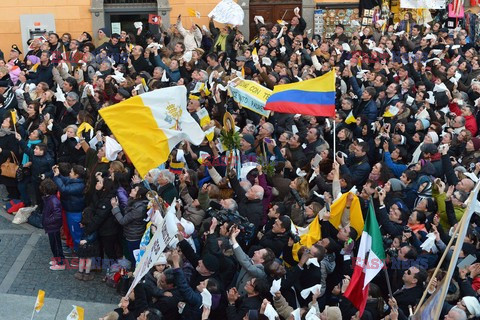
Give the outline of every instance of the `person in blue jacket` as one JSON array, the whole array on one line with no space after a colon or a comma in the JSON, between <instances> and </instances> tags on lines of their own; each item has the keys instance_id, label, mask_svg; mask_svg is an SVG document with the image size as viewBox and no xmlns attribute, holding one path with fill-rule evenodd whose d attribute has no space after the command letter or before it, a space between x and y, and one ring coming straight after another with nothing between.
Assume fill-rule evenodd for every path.
<instances>
[{"instance_id":1,"label":"person in blue jacket","mask_svg":"<svg viewBox=\"0 0 480 320\"><path fill-rule=\"evenodd\" d=\"M67 224L73 240L75 252L77 250L84 231L80 226L80 222L82 218L82 212L85 207L85 199L84 197L86 169L82 166L78 165L74 165L71 170L68 177L61 176L58 166L52 167L54 176L53 180L58 187L60 193L62 206L66 212Z\"/></svg>"},{"instance_id":2,"label":"person in blue jacket","mask_svg":"<svg viewBox=\"0 0 480 320\"><path fill-rule=\"evenodd\" d=\"M362 90L359 85L357 79L353 76L352 72L351 67L346 69L350 70L349 71L349 78L350 84L355 95L358 97L358 101L356 105L353 109L353 116L356 118L361 115L365 115L368 119L368 123L374 123L377 119L377 106L373 98L376 96L376 88L369 86Z\"/></svg>"},{"instance_id":3,"label":"person in blue jacket","mask_svg":"<svg viewBox=\"0 0 480 320\"><path fill-rule=\"evenodd\" d=\"M387 167L391 169L392 173L394 174L396 178L400 178L403 172L407 170L407 165L401 162L407 157L407 152L405 148L396 146L390 154L389 149L389 144L386 140L383 145L384 151L384 160Z\"/></svg>"},{"instance_id":4,"label":"person in blue jacket","mask_svg":"<svg viewBox=\"0 0 480 320\"><path fill-rule=\"evenodd\" d=\"M181 77L178 60L174 59L172 59L168 67L165 63L164 63L156 50L154 50L154 59L156 66L163 68L166 73L166 75L170 82L178 82Z\"/></svg>"}]
</instances>

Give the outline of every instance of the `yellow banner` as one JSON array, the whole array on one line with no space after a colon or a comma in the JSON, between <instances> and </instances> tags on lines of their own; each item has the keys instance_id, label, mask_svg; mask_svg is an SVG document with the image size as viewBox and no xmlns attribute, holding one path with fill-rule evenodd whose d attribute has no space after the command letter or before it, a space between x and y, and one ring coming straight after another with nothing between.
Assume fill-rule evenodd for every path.
<instances>
[{"instance_id":1,"label":"yellow banner","mask_svg":"<svg viewBox=\"0 0 480 320\"><path fill-rule=\"evenodd\" d=\"M229 83L228 87L235 101L242 106L263 116L268 117L270 113L268 110L264 110L265 103L272 93L272 90L262 86L254 81L246 80L240 78L236 78Z\"/></svg>"}]
</instances>

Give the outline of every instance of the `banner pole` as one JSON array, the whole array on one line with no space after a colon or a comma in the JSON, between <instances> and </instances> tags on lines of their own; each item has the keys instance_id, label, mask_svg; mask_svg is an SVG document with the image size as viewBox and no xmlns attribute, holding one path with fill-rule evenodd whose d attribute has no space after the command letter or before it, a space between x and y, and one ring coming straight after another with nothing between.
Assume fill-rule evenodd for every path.
<instances>
[{"instance_id":1,"label":"banner pole","mask_svg":"<svg viewBox=\"0 0 480 320\"><path fill-rule=\"evenodd\" d=\"M334 118L333 123L333 158L335 162L336 150L336 123Z\"/></svg>"}]
</instances>

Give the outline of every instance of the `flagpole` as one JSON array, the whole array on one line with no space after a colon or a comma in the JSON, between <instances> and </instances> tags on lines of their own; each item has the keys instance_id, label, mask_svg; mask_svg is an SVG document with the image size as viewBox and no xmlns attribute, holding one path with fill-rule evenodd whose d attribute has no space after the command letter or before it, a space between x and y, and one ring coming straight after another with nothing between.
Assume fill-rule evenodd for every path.
<instances>
[{"instance_id":1,"label":"flagpole","mask_svg":"<svg viewBox=\"0 0 480 320\"><path fill-rule=\"evenodd\" d=\"M31 320L33 320L35 312L35 307L34 307L31 318Z\"/></svg>"},{"instance_id":2,"label":"flagpole","mask_svg":"<svg viewBox=\"0 0 480 320\"><path fill-rule=\"evenodd\" d=\"M335 162L336 152L336 123L334 118L333 123L333 158Z\"/></svg>"},{"instance_id":3,"label":"flagpole","mask_svg":"<svg viewBox=\"0 0 480 320\"><path fill-rule=\"evenodd\" d=\"M448 244L447 245L441 258L437 265L423 294L416 308L415 309L414 315L415 315L422 305L428 292L428 289L432 283L445 259L446 256L456 237L457 236L461 226L463 226L464 222L463 218L459 224L458 222L456 226Z\"/></svg>"},{"instance_id":4,"label":"flagpole","mask_svg":"<svg viewBox=\"0 0 480 320\"><path fill-rule=\"evenodd\" d=\"M393 293L391 288L390 279L389 281L389 276L386 266L384 269L386 280L388 290L389 294L389 297L392 298L393 298Z\"/></svg>"}]
</instances>

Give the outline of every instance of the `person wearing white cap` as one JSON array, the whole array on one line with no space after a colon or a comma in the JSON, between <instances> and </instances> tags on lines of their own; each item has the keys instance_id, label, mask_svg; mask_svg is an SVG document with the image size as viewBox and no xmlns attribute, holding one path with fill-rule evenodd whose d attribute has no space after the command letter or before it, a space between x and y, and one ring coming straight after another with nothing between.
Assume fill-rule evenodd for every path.
<instances>
[{"instance_id":1,"label":"person wearing white cap","mask_svg":"<svg viewBox=\"0 0 480 320\"><path fill-rule=\"evenodd\" d=\"M457 302L457 303L456 307L462 310L467 314L467 318L475 318L480 317L480 304L479 299L473 296L466 296Z\"/></svg>"}]
</instances>

